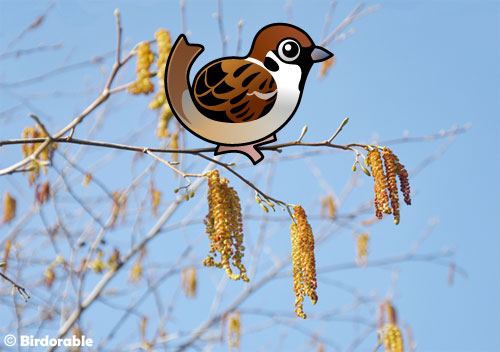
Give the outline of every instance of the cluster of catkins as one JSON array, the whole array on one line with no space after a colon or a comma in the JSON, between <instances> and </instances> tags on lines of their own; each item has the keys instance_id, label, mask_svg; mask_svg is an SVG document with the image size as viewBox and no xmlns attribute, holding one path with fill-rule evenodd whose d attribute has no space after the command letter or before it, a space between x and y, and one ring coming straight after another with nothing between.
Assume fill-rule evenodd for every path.
<instances>
[{"instance_id":1,"label":"cluster of catkins","mask_svg":"<svg viewBox=\"0 0 500 352\"><path fill-rule=\"evenodd\" d=\"M155 32L155 38L157 43L158 57L156 64L157 70L158 85L159 87L157 94L149 106L152 110L161 108L161 111L156 132L158 138L162 138L170 136L168 129L168 123L173 114L171 109L167 101L164 84L165 70L166 63L170 53L172 45L171 44L171 38L169 32L163 29L160 29Z\"/></svg>"},{"instance_id":2,"label":"cluster of catkins","mask_svg":"<svg viewBox=\"0 0 500 352\"><path fill-rule=\"evenodd\" d=\"M128 92L134 94L148 94L154 90L154 86L150 79L151 73L150 75L149 69L154 60L154 55L151 50L149 42L143 42L138 45L137 50L136 76L136 81L131 84L128 88Z\"/></svg>"},{"instance_id":3,"label":"cluster of catkins","mask_svg":"<svg viewBox=\"0 0 500 352\"><path fill-rule=\"evenodd\" d=\"M170 33L164 29L160 29L155 32L156 45L157 44L156 76L158 80L158 90L156 95L149 105L152 110L161 109L156 133L158 138L163 138L171 136L168 130L168 123L173 114L167 101L164 84L165 70L166 63L172 47ZM143 42L138 45L137 50L136 79L128 88L128 92L134 94L148 94L154 91L154 86L150 78L154 74L150 72L150 67L154 61L155 55L151 50L149 42Z\"/></svg>"},{"instance_id":4,"label":"cluster of catkins","mask_svg":"<svg viewBox=\"0 0 500 352\"><path fill-rule=\"evenodd\" d=\"M31 161L28 168L29 172L29 184L33 185L40 174L40 168L42 168L45 174L47 172L46 163L51 161L54 153L55 149L57 149L57 143L51 143L48 147L43 150L38 156L36 160ZM39 130L38 127L25 127L22 133L22 139L41 138L46 138L47 136L43 130ZM33 154L37 148L42 144L40 143L26 143L21 145L21 149L24 157L27 157Z\"/></svg>"},{"instance_id":5,"label":"cluster of catkins","mask_svg":"<svg viewBox=\"0 0 500 352\"><path fill-rule=\"evenodd\" d=\"M208 176L208 192L207 196L208 200L209 211L204 222L206 226L206 231L210 240L210 248L208 256L204 261L204 266L214 266L218 268L223 268L231 279L248 281L245 268L242 263L242 259L244 255L242 219L240 200L236 192L233 188L228 186L229 181L224 178L220 178L217 170L212 170ZM234 274L231 265L239 270L239 274ZM217 255L220 255L220 259L216 261Z\"/></svg>"},{"instance_id":6,"label":"cluster of catkins","mask_svg":"<svg viewBox=\"0 0 500 352\"><path fill-rule=\"evenodd\" d=\"M396 176L398 176L400 183L400 189L404 196L405 203L411 205L410 188L408 178L408 174L404 166L399 161L398 157L388 148L384 148L382 154L384 161L384 166L378 149L374 148L368 152L367 157L368 163L371 168L371 172L375 182L374 188L375 194L374 200L375 214L380 220L384 214L393 214L395 224L398 224L400 220L399 201L398 190ZM385 173L384 171L385 164Z\"/></svg>"}]
</instances>

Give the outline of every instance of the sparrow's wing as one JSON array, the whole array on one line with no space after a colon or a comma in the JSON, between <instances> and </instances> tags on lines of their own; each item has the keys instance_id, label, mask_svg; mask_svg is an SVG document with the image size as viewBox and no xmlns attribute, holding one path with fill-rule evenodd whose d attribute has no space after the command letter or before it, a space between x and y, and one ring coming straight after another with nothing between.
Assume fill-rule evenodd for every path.
<instances>
[{"instance_id":1,"label":"sparrow's wing","mask_svg":"<svg viewBox=\"0 0 500 352\"><path fill-rule=\"evenodd\" d=\"M267 114L275 103L277 95L277 86L271 74L264 68L256 64L243 59L222 59L213 62L201 69L194 80L193 94L195 103L200 111L207 117L214 120L225 122L247 122L255 120Z\"/></svg>"}]
</instances>

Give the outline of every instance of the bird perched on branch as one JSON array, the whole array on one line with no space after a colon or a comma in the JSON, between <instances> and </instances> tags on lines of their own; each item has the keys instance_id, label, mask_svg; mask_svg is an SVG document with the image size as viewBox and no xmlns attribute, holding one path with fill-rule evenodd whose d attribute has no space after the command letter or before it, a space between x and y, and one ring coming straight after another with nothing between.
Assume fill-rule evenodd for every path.
<instances>
[{"instance_id":1,"label":"bird perched on branch","mask_svg":"<svg viewBox=\"0 0 500 352\"><path fill-rule=\"evenodd\" d=\"M196 75L192 86L189 81L190 67L205 48L201 45L188 43L184 34L178 37L172 49L166 66L165 79L166 96L174 114L183 126L198 137L217 145L215 154L237 152L247 155L255 165L264 158L258 146L275 141L277 132L290 120L299 105L307 76L314 63L323 61L333 56L331 52L315 44L306 32L294 25L277 23L262 28L255 36L249 54L244 57L226 57L215 60L204 66Z\"/></svg>"}]
</instances>

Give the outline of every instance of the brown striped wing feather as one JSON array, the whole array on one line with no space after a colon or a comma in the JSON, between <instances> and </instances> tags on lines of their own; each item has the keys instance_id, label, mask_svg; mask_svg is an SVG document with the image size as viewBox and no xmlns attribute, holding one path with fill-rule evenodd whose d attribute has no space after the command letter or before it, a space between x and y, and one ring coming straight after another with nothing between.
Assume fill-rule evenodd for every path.
<instances>
[{"instance_id":1,"label":"brown striped wing feather","mask_svg":"<svg viewBox=\"0 0 500 352\"><path fill-rule=\"evenodd\" d=\"M271 74L264 68L254 63L241 59L221 59L211 63L199 71L194 80L193 93L195 104L202 114L211 119L224 122L247 122L255 120L267 114L273 106L277 98L276 84Z\"/></svg>"}]
</instances>

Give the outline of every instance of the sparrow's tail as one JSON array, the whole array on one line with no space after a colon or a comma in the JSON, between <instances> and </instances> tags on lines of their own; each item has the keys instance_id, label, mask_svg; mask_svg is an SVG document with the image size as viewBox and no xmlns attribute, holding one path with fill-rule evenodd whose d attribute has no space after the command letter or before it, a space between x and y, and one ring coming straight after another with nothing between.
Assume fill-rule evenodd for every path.
<instances>
[{"instance_id":1,"label":"sparrow's tail","mask_svg":"<svg viewBox=\"0 0 500 352\"><path fill-rule=\"evenodd\" d=\"M177 39L172 48L165 69L165 82L166 95L171 108L176 116L183 120L187 120L185 112L184 114L182 100L183 92L188 91L190 87L189 78L189 73L192 65L196 58L201 54L204 49L203 45L193 44L189 44L184 34L181 34Z\"/></svg>"},{"instance_id":2,"label":"sparrow's tail","mask_svg":"<svg viewBox=\"0 0 500 352\"><path fill-rule=\"evenodd\" d=\"M268 123L264 120L257 120L246 123L242 134L241 124L220 122L206 117L195 107L191 94L191 88L189 80L189 75L192 64L205 48L201 45L189 44L184 35L180 35L173 46L165 70L165 82L166 96L173 113L188 130L207 141L218 144L215 155L232 152L242 153L250 158L254 164L262 160L264 155L255 147L276 140L274 134L265 139L259 138L263 135L262 130L269 130ZM276 131L278 125L270 131Z\"/></svg>"}]
</instances>

